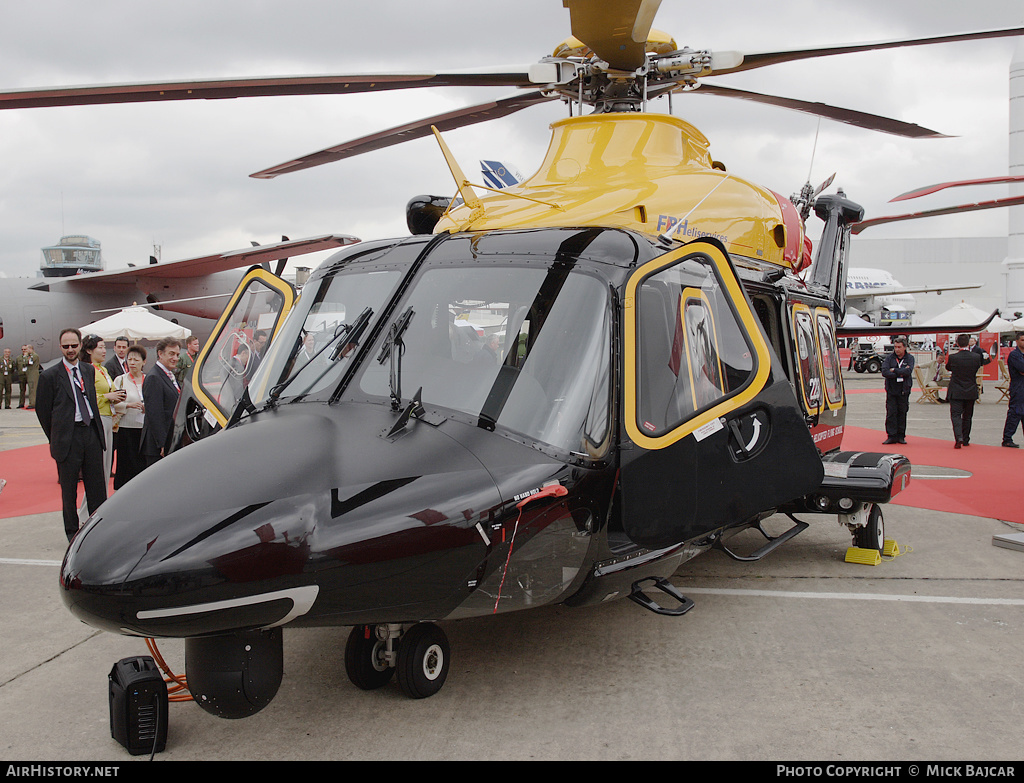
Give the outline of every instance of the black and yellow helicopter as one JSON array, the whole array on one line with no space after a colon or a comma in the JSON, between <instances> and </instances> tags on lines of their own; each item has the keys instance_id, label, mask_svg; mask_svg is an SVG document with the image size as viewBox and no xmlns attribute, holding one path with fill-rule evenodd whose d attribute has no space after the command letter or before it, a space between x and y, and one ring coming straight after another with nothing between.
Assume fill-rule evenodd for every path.
<instances>
[{"instance_id":1,"label":"black and yellow helicopter","mask_svg":"<svg viewBox=\"0 0 1024 783\"><path fill-rule=\"evenodd\" d=\"M61 594L75 617L113 633L185 640L186 682L197 703L220 717L242 717L260 710L275 696L283 674L283 627L352 626L344 654L348 677L363 690L383 687L394 675L405 694L422 699L440 690L449 670L450 648L439 622L561 603L578 607L626 597L661 615L684 615L693 605L668 579L684 562L714 547L753 562L808 527L796 514L836 515L861 547L882 548L882 506L907 485L911 466L903 455L841 451L846 401L837 349L851 228L864 218L856 202L809 186L790 199L735 176L710 157L708 140L688 121L645 111L650 98L695 88L701 78L828 54L1024 34L1024 28L881 43L747 55L688 50L651 28L659 1L565 0L574 34L540 62L519 72L318 77L19 91L0 95L0 107L359 91L453 84L502 84L525 88L518 96L393 129L256 173L265 178L434 133L458 186L457 198L415 197L407 209L411 236L352 244L318 267L300 291L258 266L247 273L197 360L179 406L175 450L105 502L73 540L61 568ZM470 184L439 132L550 101L564 100L577 111L553 125L550 147L536 173L515 186L493 190ZM704 84L699 89L780 105L914 138L932 133L918 126L818 104L801 103ZM738 552L728 539L748 528L760 528L767 542L755 552ZM761 524L779 512L790 515L792 527L773 537ZM804 229L812 212L825 223L815 252ZM256 335L261 331L272 338L261 356Z\"/></svg>"}]
</instances>

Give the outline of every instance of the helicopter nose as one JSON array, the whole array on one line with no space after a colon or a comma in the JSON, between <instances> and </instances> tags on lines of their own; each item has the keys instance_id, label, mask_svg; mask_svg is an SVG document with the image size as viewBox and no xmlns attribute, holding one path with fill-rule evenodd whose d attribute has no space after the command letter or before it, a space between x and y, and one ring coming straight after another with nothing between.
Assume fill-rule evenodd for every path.
<instances>
[{"instance_id":1,"label":"helicopter nose","mask_svg":"<svg viewBox=\"0 0 1024 783\"><path fill-rule=\"evenodd\" d=\"M323 499L330 429L323 420L291 416L229 430L169 455L135 478L109 498L72 542L61 568L62 598L72 613L86 623L113 632L151 636L185 636L282 623L309 609L318 591L305 575L312 533Z\"/></svg>"},{"instance_id":2,"label":"helicopter nose","mask_svg":"<svg viewBox=\"0 0 1024 783\"><path fill-rule=\"evenodd\" d=\"M127 547L128 539L117 535L113 525L98 527L90 524L88 538L82 530L74 539L63 560L60 577L62 598L71 612L82 621L108 631L120 632L125 625L122 610L124 594L124 583L138 557Z\"/></svg>"}]
</instances>

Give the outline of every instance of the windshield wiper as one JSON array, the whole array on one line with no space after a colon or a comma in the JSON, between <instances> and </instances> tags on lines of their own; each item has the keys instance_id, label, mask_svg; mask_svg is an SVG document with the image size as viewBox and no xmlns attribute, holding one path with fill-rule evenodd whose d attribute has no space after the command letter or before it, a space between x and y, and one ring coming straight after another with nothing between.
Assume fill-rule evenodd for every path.
<instances>
[{"instance_id":1,"label":"windshield wiper","mask_svg":"<svg viewBox=\"0 0 1024 783\"><path fill-rule=\"evenodd\" d=\"M268 405L272 405L277 401L284 390L299 374L329 348L334 347L324 367L319 373L294 399L301 400L317 384L339 359L348 357L358 344L359 339L369 323L373 314L372 308L366 307L351 325L342 323L336 328L334 336L317 351L310 360L297 369L284 381L272 388L268 396ZM347 338L342 342L341 337Z\"/></svg>"},{"instance_id":2,"label":"windshield wiper","mask_svg":"<svg viewBox=\"0 0 1024 783\"><path fill-rule=\"evenodd\" d=\"M401 407L401 360L405 347L402 337L409 325L414 315L411 305L391 326L377 359L378 363L382 365L390 358L390 373L389 384L392 409L398 411Z\"/></svg>"}]
</instances>

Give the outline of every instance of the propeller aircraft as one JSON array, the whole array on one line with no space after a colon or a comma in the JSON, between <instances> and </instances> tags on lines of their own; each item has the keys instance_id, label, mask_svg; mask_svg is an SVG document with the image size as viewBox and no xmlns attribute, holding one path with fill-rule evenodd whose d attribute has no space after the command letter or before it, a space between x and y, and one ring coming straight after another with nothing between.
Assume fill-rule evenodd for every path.
<instances>
[{"instance_id":1,"label":"propeller aircraft","mask_svg":"<svg viewBox=\"0 0 1024 783\"><path fill-rule=\"evenodd\" d=\"M238 285L240 274L235 270L257 264L269 271L272 261L277 272L283 272L284 264L289 258L339 247L359 240L343 235L324 235L296 240L284 239L280 242L194 258L60 277L36 278L0 278L0 338L14 345L32 345L43 364L59 358L58 331L68 325L82 326L99 319L106 312L119 310L135 303L172 313L169 318L205 338L223 311L225 302Z\"/></svg>"},{"instance_id":2,"label":"propeller aircraft","mask_svg":"<svg viewBox=\"0 0 1024 783\"><path fill-rule=\"evenodd\" d=\"M272 701L283 676L283 629L304 626L351 627L343 656L350 680L361 689L382 688L394 678L410 698L431 697L446 681L452 653L439 623L560 603L580 607L626 597L657 614L682 616L694 606L668 579L687 561L713 548L754 563L808 527L797 515L836 517L862 548L884 547L883 506L909 482L910 463L902 454L842 451L845 399L836 339L845 310L850 230L864 219L863 209L844 194L806 188L790 199L736 176L710 155L708 139L689 121L646 110L652 98L692 90L782 106L905 137L928 137L936 132L888 118L706 84L704 78L834 54L1024 34L1019 28L868 44L748 54L691 50L652 28L658 1L564 0L573 34L535 65L517 70L228 80L17 91L0 94L0 108L270 95L336 94L442 85L505 85L521 89L516 96L402 125L255 173L266 179L433 134L456 183L457 197L416 196L408 207L411 236L352 244L320 264L300 293L257 266L244 278L198 358L178 411L179 423L190 400L216 434L199 433L108 499L72 540L60 571L61 596L73 615L98 628L130 636L184 638L187 685L198 705L224 718L251 716ZM553 124L549 150L533 175L508 188L471 184L441 133L552 100L566 101L572 115ZM759 529L767 542L755 551L738 551L735 534ZM791 519L790 529L773 536L762 523L780 512ZM257 329L274 336L258 364L251 355ZM811 213L825 225L815 250L805 229Z\"/></svg>"}]
</instances>

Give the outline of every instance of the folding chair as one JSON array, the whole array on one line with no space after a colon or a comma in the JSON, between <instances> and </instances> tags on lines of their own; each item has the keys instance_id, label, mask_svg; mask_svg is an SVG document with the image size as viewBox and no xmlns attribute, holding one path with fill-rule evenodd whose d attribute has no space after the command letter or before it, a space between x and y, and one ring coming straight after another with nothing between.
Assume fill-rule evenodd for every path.
<instances>
[{"instance_id":1,"label":"folding chair","mask_svg":"<svg viewBox=\"0 0 1024 783\"><path fill-rule=\"evenodd\" d=\"M1008 368L1004 359L1000 358L999 362L1000 380L995 387L997 391L999 391L1001 396L998 402L1009 401L1010 381Z\"/></svg>"},{"instance_id":2,"label":"folding chair","mask_svg":"<svg viewBox=\"0 0 1024 783\"><path fill-rule=\"evenodd\" d=\"M927 402L939 404L938 395L941 387L934 381L929 378L926 378L923 369L919 367L914 367L914 374L921 392L921 396L915 401L918 403Z\"/></svg>"}]
</instances>

